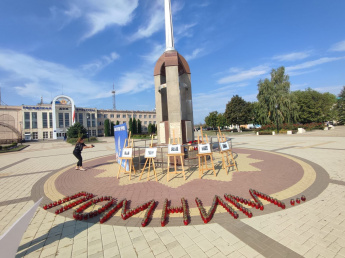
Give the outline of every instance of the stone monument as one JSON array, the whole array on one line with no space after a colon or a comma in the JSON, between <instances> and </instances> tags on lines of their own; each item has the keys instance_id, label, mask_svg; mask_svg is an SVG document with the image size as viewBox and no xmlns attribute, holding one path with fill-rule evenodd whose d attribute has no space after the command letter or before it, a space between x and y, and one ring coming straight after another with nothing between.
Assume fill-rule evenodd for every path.
<instances>
[{"instance_id":1,"label":"stone monument","mask_svg":"<svg viewBox=\"0 0 345 258\"><path fill-rule=\"evenodd\" d=\"M154 70L155 96L156 112L157 123L158 123L157 129L158 143L161 144L168 143L168 139L174 136L181 139L183 143L194 140L193 110L191 84L191 75L189 66L184 57L175 50L174 43L171 7L171 0L165 0L165 21L166 43L166 50L160 57L156 63Z\"/></svg>"}]
</instances>

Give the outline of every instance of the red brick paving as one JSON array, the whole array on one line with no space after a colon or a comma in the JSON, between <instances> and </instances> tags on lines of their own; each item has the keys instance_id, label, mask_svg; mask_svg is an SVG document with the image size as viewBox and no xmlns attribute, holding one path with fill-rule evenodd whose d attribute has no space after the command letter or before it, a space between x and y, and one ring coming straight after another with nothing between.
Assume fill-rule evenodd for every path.
<instances>
[{"instance_id":1,"label":"red brick paving","mask_svg":"<svg viewBox=\"0 0 345 258\"><path fill-rule=\"evenodd\" d=\"M55 182L56 188L61 194L68 195L81 191L91 192L98 195L110 195L119 199L126 198L131 201L132 205L136 205L141 204L151 199L154 199L159 202L157 209L161 209L164 199L167 198L172 201L171 205L175 206L180 205L180 198L186 198L191 208L196 207L195 202L195 197L201 199L206 206L211 205L214 195L218 195L222 196L226 193L230 193L250 199L249 190L251 187L267 194L272 194L288 188L298 182L303 177L303 169L299 164L289 159L282 156L260 151L241 149L234 149L234 152L242 154L250 154L249 158L263 160L262 162L252 163L251 165L260 169L262 171L248 172L242 171L233 173L233 181L227 182L204 179L189 181L187 180L185 184L177 188L172 188L155 181L145 181L145 179L138 183L127 185L119 185L119 180L113 177L103 178L98 178L94 177L105 171L97 168L98 167L107 164L111 164L113 157L109 156L86 162L84 166L90 168L86 171L79 171L72 169L65 172L58 177ZM198 173L197 169L194 173ZM166 180L165 176L162 180Z\"/></svg>"}]
</instances>

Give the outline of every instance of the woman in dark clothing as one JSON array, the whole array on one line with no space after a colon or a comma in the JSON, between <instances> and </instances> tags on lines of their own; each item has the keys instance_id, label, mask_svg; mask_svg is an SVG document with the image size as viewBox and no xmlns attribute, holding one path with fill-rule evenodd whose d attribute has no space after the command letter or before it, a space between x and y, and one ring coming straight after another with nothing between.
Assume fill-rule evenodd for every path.
<instances>
[{"instance_id":1,"label":"woman in dark clothing","mask_svg":"<svg viewBox=\"0 0 345 258\"><path fill-rule=\"evenodd\" d=\"M80 138L78 138L78 139L73 152L74 156L78 159L77 165L75 169L85 171L85 170L82 166L82 158L81 153L83 149L89 148L93 148L94 146L92 145L88 146L84 144L84 139Z\"/></svg>"}]
</instances>

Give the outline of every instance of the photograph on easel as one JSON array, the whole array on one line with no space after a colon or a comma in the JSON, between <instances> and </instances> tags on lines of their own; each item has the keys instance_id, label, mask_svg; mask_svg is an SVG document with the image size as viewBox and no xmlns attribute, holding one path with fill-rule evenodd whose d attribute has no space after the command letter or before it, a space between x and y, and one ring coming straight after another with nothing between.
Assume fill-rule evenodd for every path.
<instances>
[{"instance_id":1,"label":"photograph on easel","mask_svg":"<svg viewBox=\"0 0 345 258\"><path fill-rule=\"evenodd\" d=\"M228 142L222 142L224 143L220 143L221 151L226 151L230 149L229 144Z\"/></svg>"},{"instance_id":2,"label":"photograph on easel","mask_svg":"<svg viewBox=\"0 0 345 258\"><path fill-rule=\"evenodd\" d=\"M181 145L174 145L170 144L169 146L168 144L168 154L181 154Z\"/></svg>"},{"instance_id":3,"label":"photograph on easel","mask_svg":"<svg viewBox=\"0 0 345 258\"><path fill-rule=\"evenodd\" d=\"M132 156L132 149L130 148L123 148L122 157L123 158L131 158Z\"/></svg>"},{"instance_id":4,"label":"photograph on easel","mask_svg":"<svg viewBox=\"0 0 345 258\"><path fill-rule=\"evenodd\" d=\"M146 148L145 151L145 158L156 158L157 154L157 148Z\"/></svg>"},{"instance_id":5,"label":"photograph on easel","mask_svg":"<svg viewBox=\"0 0 345 258\"><path fill-rule=\"evenodd\" d=\"M211 153L211 151L210 144L208 143L206 144L199 144L198 146L198 150L199 154L202 154Z\"/></svg>"}]
</instances>

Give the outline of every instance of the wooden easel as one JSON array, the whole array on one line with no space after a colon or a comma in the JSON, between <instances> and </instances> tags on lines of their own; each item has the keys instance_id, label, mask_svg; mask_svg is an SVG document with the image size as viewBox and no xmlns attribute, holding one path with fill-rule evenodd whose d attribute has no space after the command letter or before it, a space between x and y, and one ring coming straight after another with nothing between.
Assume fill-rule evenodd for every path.
<instances>
[{"instance_id":1,"label":"wooden easel","mask_svg":"<svg viewBox=\"0 0 345 258\"><path fill-rule=\"evenodd\" d=\"M118 179L121 169L122 161L125 160L124 169L125 170L124 173L129 173L129 180L131 180L132 167L135 174L136 172L133 162L133 154L132 152L132 157L120 157L120 164L117 176ZM130 131L128 139L126 139L124 143L124 147L122 148L133 148L133 139L131 139L131 133ZM129 162L129 171L126 170L127 162ZM126 144L127 142L127 146Z\"/></svg>"},{"instance_id":2,"label":"wooden easel","mask_svg":"<svg viewBox=\"0 0 345 258\"><path fill-rule=\"evenodd\" d=\"M222 158L222 167L223 169L235 166L237 173L238 171L238 169L235 161L233 157L233 154L231 149L223 151L222 150L220 144L226 142L226 138L225 138L224 134L222 134L219 127L218 126L219 133L217 134L219 145L219 150L221 154ZM228 171L227 169L227 173L228 175ZM226 163L225 161L226 159ZM232 164L231 162L232 160Z\"/></svg>"},{"instance_id":3,"label":"wooden easel","mask_svg":"<svg viewBox=\"0 0 345 258\"><path fill-rule=\"evenodd\" d=\"M208 153L199 153L197 154L198 158L199 168L199 179L201 179L201 177L204 173L204 171L208 171L212 169L215 177L216 175L216 173L214 168L213 157L212 152ZM203 130L202 132L202 127L200 127L201 133L201 143L200 140L200 136L198 136L198 144L205 144L209 143L207 135L205 135L206 141L204 141ZM207 156L210 156L211 164L212 164L212 168L208 168L207 163ZM204 167L205 164L205 169Z\"/></svg>"},{"instance_id":4,"label":"wooden easel","mask_svg":"<svg viewBox=\"0 0 345 258\"><path fill-rule=\"evenodd\" d=\"M152 161L152 165L156 180L157 182L157 177L156 173L155 168L154 158L146 158L146 160L140 176L139 180L141 180L141 178L146 167L148 160L149 162L148 173L147 178L147 182L149 179L150 171L151 163ZM153 134L151 140L150 148L152 148L153 144Z\"/></svg>"},{"instance_id":5,"label":"wooden easel","mask_svg":"<svg viewBox=\"0 0 345 258\"><path fill-rule=\"evenodd\" d=\"M184 166L183 161L184 153L180 152L182 153L174 154L167 154L168 158L167 176L167 182L169 182L169 173L175 174L179 174L182 173L184 177L184 180L186 180L185 175ZM179 145L180 143L179 138L177 138L177 144L175 140L175 135L173 130L173 140L171 144L171 138L169 138L169 144L176 145L176 144ZM177 171L177 162L176 157L180 157L181 159L182 171ZM173 157L174 159L174 171L170 172L169 170L171 169L169 167L170 163L170 157Z\"/></svg>"}]
</instances>

